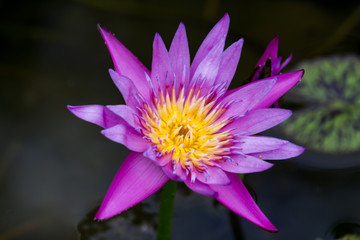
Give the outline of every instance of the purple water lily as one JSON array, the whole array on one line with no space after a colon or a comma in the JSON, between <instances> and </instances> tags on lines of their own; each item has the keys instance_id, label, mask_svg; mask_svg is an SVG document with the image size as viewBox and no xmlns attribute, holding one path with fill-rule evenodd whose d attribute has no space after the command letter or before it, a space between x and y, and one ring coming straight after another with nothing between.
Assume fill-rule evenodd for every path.
<instances>
[{"instance_id":1,"label":"purple water lily","mask_svg":"<svg viewBox=\"0 0 360 240\"><path fill-rule=\"evenodd\" d=\"M266 230L276 231L276 228L261 211L248 192L237 174L258 172L271 168L273 164L263 160L285 159L297 156L302 153L304 149L285 140L262 136L251 136L277 125L292 115L290 110L267 108L299 81L304 71L297 71L263 79L229 91L227 89L234 75L240 56L243 43L243 38L224 50L224 46L229 24L229 17L226 13L206 37L197 52L191 64L185 28L181 22L168 51L158 33L153 41L153 56L151 72L105 28L98 27L106 43L115 66L115 70L109 70L112 79L124 98L126 105L100 105L68 106L69 110L79 118L105 128L101 133L111 140L123 144L132 151L121 165L95 217L97 219L106 219L118 214L138 203L157 191L169 180L182 181L195 192L213 197L236 213Z\"/></svg>"}]
</instances>

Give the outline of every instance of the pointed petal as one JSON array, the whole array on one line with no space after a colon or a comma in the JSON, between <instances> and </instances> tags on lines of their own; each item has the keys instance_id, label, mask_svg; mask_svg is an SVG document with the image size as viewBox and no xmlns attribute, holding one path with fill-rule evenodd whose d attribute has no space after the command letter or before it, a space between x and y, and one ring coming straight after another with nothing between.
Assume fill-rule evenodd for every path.
<instances>
[{"instance_id":1,"label":"pointed petal","mask_svg":"<svg viewBox=\"0 0 360 240\"><path fill-rule=\"evenodd\" d=\"M274 150L279 148L289 143L288 141L271 137L263 136L240 136L242 137L238 137L239 142L233 145L240 148L242 153L247 154L251 153L264 152Z\"/></svg>"},{"instance_id":2,"label":"pointed petal","mask_svg":"<svg viewBox=\"0 0 360 240\"><path fill-rule=\"evenodd\" d=\"M196 192L203 195L215 197L217 196L217 194L214 190L210 188L208 184L205 184L199 181L195 180L195 181L193 184L190 179L191 178L187 178L184 182L189 188L195 192Z\"/></svg>"},{"instance_id":3,"label":"pointed petal","mask_svg":"<svg viewBox=\"0 0 360 240\"><path fill-rule=\"evenodd\" d=\"M137 117L136 116L136 112L130 107L126 105L107 105L106 108L107 108L112 112L124 119L128 124L135 128L139 126L139 122Z\"/></svg>"},{"instance_id":4,"label":"pointed petal","mask_svg":"<svg viewBox=\"0 0 360 240\"><path fill-rule=\"evenodd\" d=\"M199 48L197 52L191 65L191 72L190 76L193 76L198 66L208 54L209 52L221 39L226 37L228 31L229 25L230 20L228 14L226 13L223 17L213 28L206 37Z\"/></svg>"},{"instance_id":5,"label":"pointed petal","mask_svg":"<svg viewBox=\"0 0 360 240\"><path fill-rule=\"evenodd\" d=\"M238 173L243 174L247 173L260 172L268 169L272 167L274 165L272 164L255 157L246 155L241 155L235 154L231 156L230 155L230 159L228 159L224 162L219 163L219 166L225 171L233 173Z\"/></svg>"},{"instance_id":6,"label":"pointed petal","mask_svg":"<svg viewBox=\"0 0 360 240\"><path fill-rule=\"evenodd\" d=\"M255 65L258 66L262 67L264 66L266 61L270 58L273 61L277 58L279 41L279 37L277 36L272 39L272 40L268 45L263 54L260 58L257 64Z\"/></svg>"},{"instance_id":7,"label":"pointed petal","mask_svg":"<svg viewBox=\"0 0 360 240\"><path fill-rule=\"evenodd\" d=\"M223 170L218 167L214 166L215 167L209 166L205 171L201 173L197 171L196 172L196 179L206 184L214 184L225 185L230 184L230 181L227 175Z\"/></svg>"},{"instance_id":8,"label":"pointed petal","mask_svg":"<svg viewBox=\"0 0 360 240\"><path fill-rule=\"evenodd\" d=\"M228 95L222 100L223 103L227 103L232 102L224 113L219 119L219 121L226 118L245 113L263 99L270 91L276 83L276 79L270 79L265 81L256 81L239 88Z\"/></svg>"},{"instance_id":9,"label":"pointed petal","mask_svg":"<svg viewBox=\"0 0 360 240\"><path fill-rule=\"evenodd\" d=\"M101 131L102 134L106 137L113 141L124 145L125 146L129 149L136 152L143 152L147 149L149 144L148 141L147 141L143 139L143 135L137 132L134 128L127 124L121 124L114 126Z\"/></svg>"},{"instance_id":10,"label":"pointed petal","mask_svg":"<svg viewBox=\"0 0 360 240\"><path fill-rule=\"evenodd\" d=\"M81 119L92 123L102 127L105 128L109 128L118 124L124 123L125 121L124 119L117 115L112 112L104 106L100 105L92 105L72 106L68 105L67 107L73 114Z\"/></svg>"},{"instance_id":11,"label":"pointed petal","mask_svg":"<svg viewBox=\"0 0 360 240\"><path fill-rule=\"evenodd\" d=\"M236 119L228 125L223 128L224 131L230 129L236 134L245 135L252 135L266 130L275 126L280 123L284 121L291 116L292 112L290 110L275 108L269 109L261 109L250 111L244 116Z\"/></svg>"},{"instance_id":12,"label":"pointed petal","mask_svg":"<svg viewBox=\"0 0 360 240\"><path fill-rule=\"evenodd\" d=\"M267 160L281 160L299 156L301 154L306 150L302 147L294 144L290 142L287 142L287 143L278 148L278 149L266 151L267 152L251 153L250 155L257 157L261 156L262 159Z\"/></svg>"},{"instance_id":13,"label":"pointed petal","mask_svg":"<svg viewBox=\"0 0 360 240\"><path fill-rule=\"evenodd\" d=\"M188 85L190 76L190 56L187 37L185 27L181 22L178 28L172 41L169 52L169 55L174 73L175 73L175 80L176 84L180 84L180 83Z\"/></svg>"},{"instance_id":14,"label":"pointed petal","mask_svg":"<svg viewBox=\"0 0 360 240\"><path fill-rule=\"evenodd\" d=\"M125 47L121 42L116 39L114 35L102 26L98 25L98 29L100 32L107 46L114 64L115 70L121 75L123 75L130 79L135 85L138 91L147 99L149 98L149 91L147 81L145 77L145 72L150 76L150 71Z\"/></svg>"},{"instance_id":15,"label":"pointed petal","mask_svg":"<svg viewBox=\"0 0 360 240\"><path fill-rule=\"evenodd\" d=\"M168 180L168 179L162 171L161 168L155 165L147 158L143 157L141 153L137 153L131 152L121 165L98 211L95 216L95 218L100 220L109 218L122 212L150 196L163 186Z\"/></svg>"},{"instance_id":16,"label":"pointed petal","mask_svg":"<svg viewBox=\"0 0 360 240\"><path fill-rule=\"evenodd\" d=\"M136 110L136 106L138 106L140 102L138 101L144 97L142 96L141 96L134 84L130 79L124 76L119 75L118 73L111 69L109 69L110 76L121 93L123 97L126 104Z\"/></svg>"},{"instance_id":17,"label":"pointed petal","mask_svg":"<svg viewBox=\"0 0 360 240\"><path fill-rule=\"evenodd\" d=\"M303 77L304 71L305 70L298 70L300 71L296 71L288 73L281 74L276 76L277 80L276 84L274 86L266 96L255 106L252 108L255 109L266 108L270 106L275 102L284 94L297 84L301 79ZM265 79L261 80L258 81L264 81Z\"/></svg>"},{"instance_id":18,"label":"pointed petal","mask_svg":"<svg viewBox=\"0 0 360 240\"><path fill-rule=\"evenodd\" d=\"M191 82L194 82L198 80L203 81L202 91L205 93L213 86L217 75L219 70L220 63L225 42L225 37L222 37L217 43L209 52L199 64L197 68L191 78Z\"/></svg>"},{"instance_id":19,"label":"pointed petal","mask_svg":"<svg viewBox=\"0 0 360 240\"><path fill-rule=\"evenodd\" d=\"M159 86L160 88L164 90L166 85L173 83L174 77L170 59L168 52L165 45L163 41L158 33L156 33L155 36L153 44L153 57L152 62L151 79L154 86Z\"/></svg>"},{"instance_id":20,"label":"pointed petal","mask_svg":"<svg viewBox=\"0 0 360 240\"><path fill-rule=\"evenodd\" d=\"M226 89L228 88L235 73L238 65L244 40L240 38L240 40L234 43L223 52L221 60L219 69L220 69L216 78L215 83L216 84L223 82L226 82L226 85L223 87Z\"/></svg>"},{"instance_id":21,"label":"pointed petal","mask_svg":"<svg viewBox=\"0 0 360 240\"><path fill-rule=\"evenodd\" d=\"M268 219L262 212L254 201L242 182L239 177L235 174L228 174L232 184L224 186L220 185L211 185L211 188L218 193L216 199L237 214L241 216L260 227L266 230L271 231L277 231L277 229Z\"/></svg>"},{"instance_id":22,"label":"pointed petal","mask_svg":"<svg viewBox=\"0 0 360 240\"><path fill-rule=\"evenodd\" d=\"M290 54L290 56L280 65L279 70L280 71L286 66L287 66L289 62L290 62L292 58L292 54Z\"/></svg>"}]
</instances>

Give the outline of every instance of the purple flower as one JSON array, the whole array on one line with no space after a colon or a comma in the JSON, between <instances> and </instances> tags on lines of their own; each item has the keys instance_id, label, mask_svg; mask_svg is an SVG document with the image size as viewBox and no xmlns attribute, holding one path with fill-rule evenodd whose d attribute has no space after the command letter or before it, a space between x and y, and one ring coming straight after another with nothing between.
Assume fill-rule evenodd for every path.
<instances>
[{"instance_id":1,"label":"purple flower","mask_svg":"<svg viewBox=\"0 0 360 240\"><path fill-rule=\"evenodd\" d=\"M227 89L235 72L240 56L243 38L224 50L224 46L229 24L229 17L227 14L217 23L202 43L191 64L185 28L181 22L168 51L159 34L154 35L152 68L151 72L105 28L98 27L110 52L116 71L109 69L110 75L125 100L126 105L100 105L68 106L69 110L79 118L105 128L101 133L111 140L123 144L132 151L121 165L95 218L106 219L118 214L138 203L157 191L170 179L184 182L189 188L198 193L214 197L234 212L263 228L272 231L277 230L261 211L244 186L237 174L259 172L270 168L273 164L263 160L285 159L297 156L302 153L304 149L285 140L261 136L251 136L277 125L292 115L290 110L267 108L299 81L304 71L297 71L257 81L227 92Z\"/></svg>"}]
</instances>

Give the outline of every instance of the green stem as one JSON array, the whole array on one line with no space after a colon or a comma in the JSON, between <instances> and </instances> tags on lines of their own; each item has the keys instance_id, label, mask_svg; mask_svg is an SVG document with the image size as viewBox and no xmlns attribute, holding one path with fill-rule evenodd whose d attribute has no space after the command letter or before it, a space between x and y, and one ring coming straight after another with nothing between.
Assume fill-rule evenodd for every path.
<instances>
[{"instance_id":1,"label":"green stem","mask_svg":"<svg viewBox=\"0 0 360 240\"><path fill-rule=\"evenodd\" d=\"M172 227L173 209L176 190L177 182L173 181L170 180L162 189L159 216L157 234L157 240L170 240L171 238Z\"/></svg>"}]
</instances>

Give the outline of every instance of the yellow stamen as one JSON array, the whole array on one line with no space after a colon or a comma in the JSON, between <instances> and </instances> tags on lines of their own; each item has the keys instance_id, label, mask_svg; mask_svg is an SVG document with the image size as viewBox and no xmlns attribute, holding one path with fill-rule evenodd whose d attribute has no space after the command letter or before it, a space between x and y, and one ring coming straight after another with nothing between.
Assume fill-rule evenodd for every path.
<instances>
[{"instance_id":1,"label":"yellow stamen","mask_svg":"<svg viewBox=\"0 0 360 240\"><path fill-rule=\"evenodd\" d=\"M201 90L192 88L189 91L186 97L184 88L180 88L177 97L175 87L171 89L166 89L164 93L159 91L158 98L154 96L152 106L145 104L142 109L142 122L144 135L155 145L158 152L164 154L172 154L172 158L176 163L180 163L182 167L190 170L194 167L201 172L205 169L205 165L212 166L218 161L224 161L223 156L230 153L232 135L227 131L220 130L229 123L229 119L218 121L216 120L227 110L221 106L214 106L216 102L210 100L205 96L201 96Z\"/></svg>"}]
</instances>

